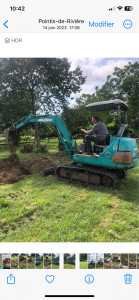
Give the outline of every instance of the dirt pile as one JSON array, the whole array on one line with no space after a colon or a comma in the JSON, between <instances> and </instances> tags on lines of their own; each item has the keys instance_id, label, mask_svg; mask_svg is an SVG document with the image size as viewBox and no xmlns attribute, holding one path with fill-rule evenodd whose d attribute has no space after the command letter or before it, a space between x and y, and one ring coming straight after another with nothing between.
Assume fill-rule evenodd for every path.
<instances>
[{"instance_id":1,"label":"dirt pile","mask_svg":"<svg viewBox=\"0 0 139 300\"><path fill-rule=\"evenodd\" d=\"M11 261L11 265L12 269L15 268L19 267L18 266L18 261Z\"/></svg>"},{"instance_id":2,"label":"dirt pile","mask_svg":"<svg viewBox=\"0 0 139 300\"><path fill-rule=\"evenodd\" d=\"M27 166L20 162L20 160L17 156L16 154L11 156L6 159L0 161L0 182L7 183L13 183L18 181L23 178L24 178L25 175L29 175L30 173L29 168L28 170Z\"/></svg>"},{"instance_id":3,"label":"dirt pile","mask_svg":"<svg viewBox=\"0 0 139 300\"><path fill-rule=\"evenodd\" d=\"M44 263L45 268L46 267L50 265L51 265L51 260L47 259L47 261L45 258Z\"/></svg>"},{"instance_id":4,"label":"dirt pile","mask_svg":"<svg viewBox=\"0 0 139 300\"><path fill-rule=\"evenodd\" d=\"M31 161L30 160L26 160L22 162L20 160L16 154L14 155L12 155L6 159L0 160L0 183L14 183L19 181L19 180L24 178L25 176L36 173L40 173L43 172L44 169L54 166L54 164L52 160L48 159L43 159L45 160L39 159L35 159Z\"/></svg>"},{"instance_id":5,"label":"dirt pile","mask_svg":"<svg viewBox=\"0 0 139 300\"><path fill-rule=\"evenodd\" d=\"M30 173L32 174L44 172L42 171L44 170L53 166L54 166L54 164L52 160L50 159L43 160L41 159L37 159L33 161L30 165Z\"/></svg>"},{"instance_id":6,"label":"dirt pile","mask_svg":"<svg viewBox=\"0 0 139 300\"><path fill-rule=\"evenodd\" d=\"M21 153L32 153L33 149L33 145L26 144L22 146L20 150Z\"/></svg>"},{"instance_id":7,"label":"dirt pile","mask_svg":"<svg viewBox=\"0 0 139 300\"><path fill-rule=\"evenodd\" d=\"M24 256L20 255L20 262L26 260L26 258Z\"/></svg>"},{"instance_id":8,"label":"dirt pile","mask_svg":"<svg viewBox=\"0 0 139 300\"><path fill-rule=\"evenodd\" d=\"M66 151L63 151L59 152L52 157L56 158L60 160L64 160L62 159L65 158L67 159L68 157Z\"/></svg>"}]
</instances>

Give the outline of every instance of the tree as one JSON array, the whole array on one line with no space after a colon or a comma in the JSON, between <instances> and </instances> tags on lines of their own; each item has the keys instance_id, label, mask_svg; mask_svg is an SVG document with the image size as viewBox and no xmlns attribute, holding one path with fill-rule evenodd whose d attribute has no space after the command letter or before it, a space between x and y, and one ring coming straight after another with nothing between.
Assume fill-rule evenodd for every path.
<instances>
[{"instance_id":1,"label":"tree","mask_svg":"<svg viewBox=\"0 0 139 300\"><path fill-rule=\"evenodd\" d=\"M47 137L47 138L56 137L57 135L57 131L54 125L52 124L40 124L39 127L39 132L41 139L43 139Z\"/></svg>"},{"instance_id":2,"label":"tree","mask_svg":"<svg viewBox=\"0 0 139 300\"><path fill-rule=\"evenodd\" d=\"M81 128L87 128L87 127L91 129L91 112L87 111L85 107L85 105L77 105L77 106L72 108L68 108L64 109L63 114L62 112L62 117L64 120L67 126L69 131L70 131L72 135L81 134ZM74 119L74 123L73 121Z\"/></svg>"},{"instance_id":3,"label":"tree","mask_svg":"<svg viewBox=\"0 0 139 300\"><path fill-rule=\"evenodd\" d=\"M91 103L98 102L115 99L120 99L126 102L129 106L128 119L129 127L136 129L138 128L139 112L139 66L138 61L132 64L130 63L122 68L116 67L112 75L108 75L105 84L101 88L95 87L95 92L92 94L82 94L76 101L76 105L72 108L65 109L63 113L63 117L66 123L72 134L79 133L81 128L90 128L90 123L92 115L92 112L87 111L85 107L86 105ZM117 116L114 110L106 112L96 113L100 119L107 125L108 129L112 131L115 134L117 131L119 126L117 120ZM124 117L124 113L121 113L121 116ZM74 124L72 123L74 118Z\"/></svg>"},{"instance_id":4,"label":"tree","mask_svg":"<svg viewBox=\"0 0 139 300\"><path fill-rule=\"evenodd\" d=\"M72 108L67 108L63 110L62 116L65 121L66 125L67 123L68 128L72 134L73 135L78 134L76 133L81 134L81 128L87 129L91 129L92 127L91 118L92 120L93 115L97 115L104 123L108 124L112 122L113 120L113 116L112 114L108 112L107 115L105 112L93 113L93 112L86 109L86 105L88 104L97 102L102 101L105 99L106 101L106 98L102 98L98 96L99 89L96 88L96 92L92 94L83 94L77 99L76 100L76 105ZM73 118L74 120L74 125L73 122Z\"/></svg>"},{"instance_id":5,"label":"tree","mask_svg":"<svg viewBox=\"0 0 139 300\"><path fill-rule=\"evenodd\" d=\"M129 124L133 129L137 129L138 127L139 115L139 62L131 63L129 61L128 65L126 65L122 68L115 67L114 71L112 75L107 77L107 81L106 82L98 92L97 95L101 95L101 99L105 100L114 99L120 99L126 102L129 108L128 117Z\"/></svg>"},{"instance_id":6,"label":"tree","mask_svg":"<svg viewBox=\"0 0 139 300\"><path fill-rule=\"evenodd\" d=\"M42 112L48 113L53 112L60 112L68 103L68 99L71 95L71 93L76 93L80 91L82 85L85 81L85 77L82 76L82 72L79 66L71 72L70 67L71 65L66 58L61 59L59 58L20 58L14 59L15 58L4 59L6 58L0 60L0 106L2 113L0 116L0 120L1 126L11 123L24 116L31 113L35 115ZM35 123L35 128L37 143L38 147L40 145L39 132L37 123Z\"/></svg>"}]
</instances>

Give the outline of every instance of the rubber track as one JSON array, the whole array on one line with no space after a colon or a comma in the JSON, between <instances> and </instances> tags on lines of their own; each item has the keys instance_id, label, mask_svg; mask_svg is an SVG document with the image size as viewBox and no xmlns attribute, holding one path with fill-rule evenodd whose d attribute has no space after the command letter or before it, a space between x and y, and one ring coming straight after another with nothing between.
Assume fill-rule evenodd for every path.
<instances>
[{"instance_id":1,"label":"rubber track","mask_svg":"<svg viewBox=\"0 0 139 300\"><path fill-rule=\"evenodd\" d=\"M71 178L69 178L61 177L59 173L61 169L66 170L69 172L71 172L71 176L74 171L80 172L78 173L82 172L90 174L96 175L101 177L100 180L100 184L98 185L102 185L105 186L102 181L102 176L104 178L105 176L109 177L112 181L112 184L108 187L110 187L114 188L118 182L118 177L116 175L109 171L105 170L101 168L97 168L88 166L82 166L84 165L79 166L73 163L74 164L68 165L61 165L57 166L56 170L56 174L59 179L71 182L88 185L95 185L93 182L93 184L89 182L88 183L78 180L74 180Z\"/></svg>"}]
</instances>

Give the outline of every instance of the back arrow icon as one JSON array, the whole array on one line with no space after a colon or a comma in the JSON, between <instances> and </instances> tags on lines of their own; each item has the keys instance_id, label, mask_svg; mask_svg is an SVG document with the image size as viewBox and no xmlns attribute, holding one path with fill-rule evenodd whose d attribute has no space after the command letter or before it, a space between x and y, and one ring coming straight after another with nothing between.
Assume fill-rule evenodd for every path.
<instances>
[{"instance_id":1,"label":"back arrow icon","mask_svg":"<svg viewBox=\"0 0 139 300\"><path fill-rule=\"evenodd\" d=\"M7 28L8 28L7 24L8 20L4 22L6 23L2 24Z\"/></svg>"}]
</instances>

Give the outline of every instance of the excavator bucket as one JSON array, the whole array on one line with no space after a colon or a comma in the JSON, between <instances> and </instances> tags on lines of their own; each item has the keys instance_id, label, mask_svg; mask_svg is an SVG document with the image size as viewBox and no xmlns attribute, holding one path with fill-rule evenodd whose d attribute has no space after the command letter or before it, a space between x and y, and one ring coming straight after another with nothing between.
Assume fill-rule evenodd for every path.
<instances>
[{"instance_id":1,"label":"excavator bucket","mask_svg":"<svg viewBox=\"0 0 139 300\"><path fill-rule=\"evenodd\" d=\"M6 143L10 144L11 142L13 145L17 145L18 143L19 135L19 131L14 129L8 128L6 130L5 128L5 133Z\"/></svg>"}]
</instances>

